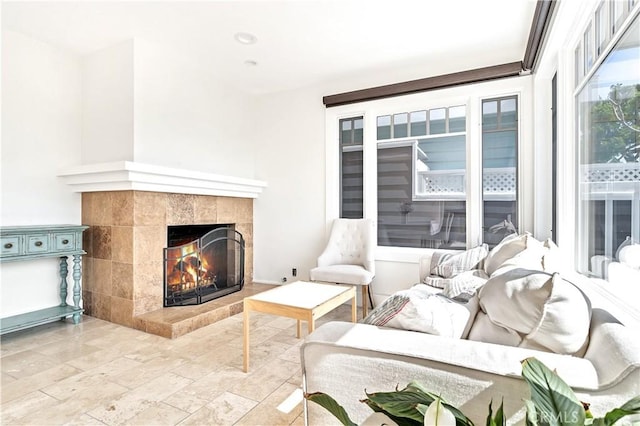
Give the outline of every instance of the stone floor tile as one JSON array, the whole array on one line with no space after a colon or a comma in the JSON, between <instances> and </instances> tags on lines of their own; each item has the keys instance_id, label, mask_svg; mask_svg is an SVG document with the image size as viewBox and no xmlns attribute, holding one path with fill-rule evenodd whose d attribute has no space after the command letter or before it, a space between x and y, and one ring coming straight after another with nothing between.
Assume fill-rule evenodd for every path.
<instances>
[{"instance_id":1,"label":"stone floor tile","mask_svg":"<svg viewBox=\"0 0 640 426\"><path fill-rule=\"evenodd\" d=\"M298 388L288 383L284 383L237 422L234 426L244 426L267 425L274 426L285 425L289 425L295 421L298 416L302 413L302 402L297 403L289 412L280 411L278 408L291 394L295 392Z\"/></svg>"},{"instance_id":2,"label":"stone floor tile","mask_svg":"<svg viewBox=\"0 0 640 426\"><path fill-rule=\"evenodd\" d=\"M32 412L38 410L46 410L54 406L58 401L54 398L39 391L35 391L15 399L7 403L2 405L2 409L0 415L0 424L6 425L13 424Z\"/></svg>"},{"instance_id":3,"label":"stone floor tile","mask_svg":"<svg viewBox=\"0 0 640 426\"><path fill-rule=\"evenodd\" d=\"M116 377L111 378L113 381L123 386L133 389L143 385L155 379L167 371L172 370L186 363L186 360L182 358L166 356L160 356L143 363L136 362L136 365L128 370L124 371Z\"/></svg>"},{"instance_id":4,"label":"stone floor tile","mask_svg":"<svg viewBox=\"0 0 640 426\"><path fill-rule=\"evenodd\" d=\"M76 326L70 321L60 321L5 335L0 337L1 389L0 423L10 425L108 425L170 425L181 424L216 425L301 425L303 421L301 405L297 404L291 413L277 412L277 406L293 391L301 387L299 348L302 341L295 337L295 320L258 313L251 313L251 363L249 373L243 373L243 314L237 314L175 339L168 339L87 316ZM317 326L332 319L350 320L350 306L344 305L317 321Z\"/></svg>"},{"instance_id":5,"label":"stone floor tile","mask_svg":"<svg viewBox=\"0 0 640 426\"><path fill-rule=\"evenodd\" d=\"M60 363L53 360L48 357L33 350L26 350L2 357L1 361L1 372L18 379L27 377L53 367Z\"/></svg>"},{"instance_id":6,"label":"stone floor tile","mask_svg":"<svg viewBox=\"0 0 640 426\"><path fill-rule=\"evenodd\" d=\"M233 425L254 407L258 404L256 401L233 394L234 393L224 392L210 403L194 413L179 425L192 425L196 426L205 425Z\"/></svg>"},{"instance_id":7,"label":"stone floor tile","mask_svg":"<svg viewBox=\"0 0 640 426\"><path fill-rule=\"evenodd\" d=\"M159 402L188 385L192 381L176 375L172 373L166 373L159 376L155 379L114 399L109 400L104 397L100 406L88 412L89 415L109 425L117 425L128 424L131 419L145 410L155 403Z\"/></svg>"},{"instance_id":8,"label":"stone floor tile","mask_svg":"<svg viewBox=\"0 0 640 426\"><path fill-rule=\"evenodd\" d=\"M2 387L1 396L2 406L8 402L49 385L73 376L82 372L81 370L65 364L60 364L36 374L7 383L2 382Z\"/></svg>"},{"instance_id":9,"label":"stone floor tile","mask_svg":"<svg viewBox=\"0 0 640 426\"><path fill-rule=\"evenodd\" d=\"M135 416L127 420L125 424L128 425L138 425L151 426L174 425L179 423L185 419L190 415L189 413L162 402L158 402L153 404Z\"/></svg>"},{"instance_id":10,"label":"stone floor tile","mask_svg":"<svg viewBox=\"0 0 640 426\"><path fill-rule=\"evenodd\" d=\"M243 379L237 382L230 387L231 392L259 401L261 401L281 386L287 380L291 377L292 373L298 369L299 363L292 363L278 359L266 364L262 367L252 371Z\"/></svg>"}]
</instances>

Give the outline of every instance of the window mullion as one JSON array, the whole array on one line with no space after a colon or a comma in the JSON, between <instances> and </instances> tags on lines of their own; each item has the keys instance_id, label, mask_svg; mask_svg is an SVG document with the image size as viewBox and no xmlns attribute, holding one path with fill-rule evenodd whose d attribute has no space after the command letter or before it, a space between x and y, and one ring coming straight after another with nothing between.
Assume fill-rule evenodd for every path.
<instances>
[{"instance_id":1,"label":"window mullion","mask_svg":"<svg viewBox=\"0 0 640 426\"><path fill-rule=\"evenodd\" d=\"M480 98L475 97L469 99L467 106L468 128L466 146L467 144L466 185L467 200L468 205L467 210L467 247L473 247L479 245L482 240L482 219L483 215L482 206L482 146L481 142L482 138L481 125L482 110Z\"/></svg>"}]
</instances>

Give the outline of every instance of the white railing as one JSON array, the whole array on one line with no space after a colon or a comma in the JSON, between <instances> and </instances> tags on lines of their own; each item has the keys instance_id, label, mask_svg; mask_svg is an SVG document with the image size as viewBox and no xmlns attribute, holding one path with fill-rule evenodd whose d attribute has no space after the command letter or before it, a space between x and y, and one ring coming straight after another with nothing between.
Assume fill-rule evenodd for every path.
<instances>
[{"instance_id":1,"label":"white railing","mask_svg":"<svg viewBox=\"0 0 640 426\"><path fill-rule=\"evenodd\" d=\"M580 166L580 180L581 196L583 200L612 199L633 199L640 196L640 163L605 163L601 164L586 164Z\"/></svg>"},{"instance_id":2,"label":"white railing","mask_svg":"<svg viewBox=\"0 0 640 426\"><path fill-rule=\"evenodd\" d=\"M640 194L640 163L608 163L604 164L592 164L582 165L580 169L580 183L582 199L601 199L605 197L609 199L633 199ZM466 174L464 169L455 169L453 170L441 170L417 171L418 176L415 199L439 199L464 200L466 196ZM483 170L483 196L485 200L515 200L517 181L515 167L507 167L503 168L489 168Z\"/></svg>"},{"instance_id":3,"label":"white railing","mask_svg":"<svg viewBox=\"0 0 640 426\"><path fill-rule=\"evenodd\" d=\"M466 174L464 169L457 169L453 170L442 170L418 171L418 184L416 190L416 199L439 199L464 200L466 196ZM485 200L515 200L516 190L516 171L515 167L508 167L504 168L496 168L484 169L483 186L483 196Z\"/></svg>"}]
</instances>

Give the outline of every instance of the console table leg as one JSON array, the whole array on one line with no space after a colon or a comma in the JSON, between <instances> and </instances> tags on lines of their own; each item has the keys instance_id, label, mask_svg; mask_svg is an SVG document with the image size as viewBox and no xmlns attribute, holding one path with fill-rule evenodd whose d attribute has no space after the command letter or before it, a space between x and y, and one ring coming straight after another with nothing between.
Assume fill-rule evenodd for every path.
<instances>
[{"instance_id":1,"label":"console table leg","mask_svg":"<svg viewBox=\"0 0 640 426\"><path fill-rule=\"evenodd\" d=\"M61 280L60 283L60 288L59 292L61 301L60 306L67 306L66 300L68 292L67 291L68 286L67 279L68 273L67 256L61 256L60 259L60 264L59 271Z\"/></svg>"},{"instance_id":2,"label":"console table leg","mask_svg":"<svg viewBox=\"0 0 640 426\"><path fill-rule=\"evenodd\" d=\"M81 292L80 280L81 278L81 255L73 255L73 278L74 282L73 291L73 299L75 308L80 308ZM75 312L73 318L74 324L79 324L81 312Z\"/></svg>"}]
</instances>

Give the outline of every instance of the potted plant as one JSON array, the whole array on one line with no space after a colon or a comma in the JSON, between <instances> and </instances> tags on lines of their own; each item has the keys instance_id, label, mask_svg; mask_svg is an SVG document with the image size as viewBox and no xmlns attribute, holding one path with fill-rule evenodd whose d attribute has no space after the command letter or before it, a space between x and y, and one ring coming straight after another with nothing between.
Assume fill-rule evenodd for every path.
<instances>
[{"instance_id":1,"label":"potted plant","mask_svg":"<svg viewBox=\"0 0 640 426\"><path fill-rule=\"evenodd\" d=\"M522 363L522 376L529 386L532 398L524 401L527 413L526 424L533 426L551 425L555 426L578 425L610 426L627 415L640 414L640 396L634 397L621 406L613 409L600 418L594 418L587 404L580 402L571 388L556 374L535 358L527 358ZM472 426L473 422L459 410L445 401L438 395L433 394L416 381L412 381L405 388L389 392L366 393L366 398L360 401L370 406L374 413L361 426L387 425L410 426L434 425L443 426L453 425L460 426ZM345 410L331 397L323 392L305 394L305 398L324 407L346 426L358 426L349 417ZM486 426L500 426L506 424L502 403L494 415L491 401L488 408Z\"/></svg>"}]
</instances>

